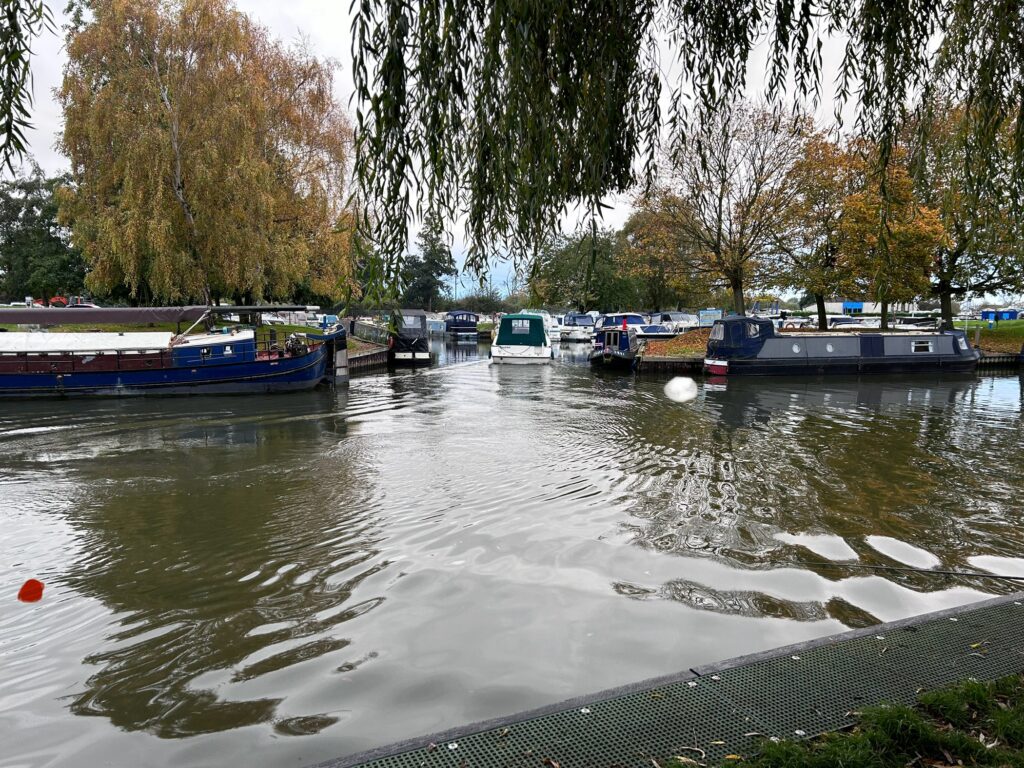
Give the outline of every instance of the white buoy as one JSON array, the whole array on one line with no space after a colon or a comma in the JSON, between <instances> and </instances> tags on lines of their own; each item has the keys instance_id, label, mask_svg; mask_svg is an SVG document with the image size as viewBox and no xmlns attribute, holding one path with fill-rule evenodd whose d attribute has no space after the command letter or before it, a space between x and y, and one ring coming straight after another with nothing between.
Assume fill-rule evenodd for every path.
<instances>
[{"instance_id":1,"label":"white buoy","mask_svg":"<svg viewBox=\"0 0 1024 768\"><path fill-rule=\"evenodd\" d=\"M665 394L670 400L680 403L691 401L697 397L698 391L696 383L692 378L686 377L674 377L665 385L664 390Z\"/></svg>"}]
</instances>

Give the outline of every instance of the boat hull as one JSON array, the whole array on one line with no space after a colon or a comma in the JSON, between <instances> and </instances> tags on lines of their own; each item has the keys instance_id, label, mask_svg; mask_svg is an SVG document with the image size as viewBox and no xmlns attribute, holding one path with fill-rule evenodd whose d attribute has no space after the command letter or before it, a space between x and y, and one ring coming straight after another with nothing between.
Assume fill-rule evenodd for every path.
<instances>
[{"instance_id":1,"label":"boat hull","mask_svg":"<svg viewBox=\"0 0 1024 768\"><path fill-rule=\"evenodd\" d=\"M633 370L636 360L635 354L627 354L617 351L607 354L602 350L595 350L590 354L589 361L592 366L598 367L602 367L626 371Z\"/></svg>"},{"instance_id":2,"label":"boat hull","mask_svg":"<svg viewBox=\"0 0 1024 768\"><path fill-rule=\"evenodd\" d=\"M192 367L185 366L132 370L89 372L19 373L0 373L0 398L65 398L95 396L110 397L160 395L167 396L292 392L313 389L326 377L328 345L321 345L302 356Z\"/></svg>"},{"instance_id":3,"label":"boat hull","mask_svg":"<svg viewBox=\"0 0 1024 768\"><path fill-rule=\"evenodd\" d=\"M759 375L763 376L780 375L850 375L940 373L971 373L976 370L978 358L971 356L952 356L928 359L914 358L867 358L846 360L824 359L820 360L808 359L804 362L795 363L787 360L743 359L705 359L705 371L713 375Z\"/></svg>"},{"instance_id":4,"label":"boat hull","mask_svg":"<svg viewBox=\"0 0 1024 768\"><path fill-rule=\"evenodd\" d=\"M527 365L550 364L553 358L551 346L541 346L493 345L491 352L491 363L502 365Z\"/></svg>"},{"instance_id":5,"label":"boat hull","mask_svg":"<svg viewBox=\"0 0 1024 768\"><path fill-rule=\"evenodd\" d=\"M976 369L981 354L971 347L962 331L924 332L837 332L778 334L770 320L737 317L716 321L708 342L704 368L710 375L837 375L969 373Z\"/></svg>"}]
</instances>

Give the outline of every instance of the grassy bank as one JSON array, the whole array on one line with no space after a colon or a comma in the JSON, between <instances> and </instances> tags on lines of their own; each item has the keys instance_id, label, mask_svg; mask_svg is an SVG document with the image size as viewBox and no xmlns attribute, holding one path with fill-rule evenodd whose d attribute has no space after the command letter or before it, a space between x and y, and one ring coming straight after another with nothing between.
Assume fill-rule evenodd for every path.
<instances>
[{"instance_id":1,"label":"grassy bank","mask_svg":"<svg viewBox=\"0 0 1024 768\"><path fill-rule=\"evenodd\" d=\"M927 768L952 768L956 766L1024 766L1024 678L1017 675L988 683L969 681L941 690L922 694L916 707L881 706L864 709L852 730L804 742L765 742L761 753L748 759L738 755L730 757L724 765L744 764L764 768L901 768L908 766ZM700 764L694 757L680 756L671 761L675 768Z\"/></svg>"},{"instance_id":2,"label":"grassy bank","mask_svg":"<svg viewBox=\"0 0 1024 768\"><path fill-rule=\"evenodd\" d=\"M1014 321L1001 321L989 330L987 321L971 321L967 323L968 338L973 345L975 341L976 329L980 329L980 340L978 344L983 351L1006 354L1016 354L1021 352L1022 345L1024 345L1024 320L1016 320ZM959 330L964 328L964 323L957 323L956 326Z\"/></svg>"}]
</instances>

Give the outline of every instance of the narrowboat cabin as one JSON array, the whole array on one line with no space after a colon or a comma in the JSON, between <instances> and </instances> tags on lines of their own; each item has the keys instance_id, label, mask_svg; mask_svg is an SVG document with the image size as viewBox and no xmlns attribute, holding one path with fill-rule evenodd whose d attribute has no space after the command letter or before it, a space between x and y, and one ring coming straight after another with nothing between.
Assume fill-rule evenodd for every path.
<instances>
[{"instance_id":1,"label":"narrowboat cabin","mask_svg":"<svg viewBox=\"0 0 1024 768\"><path fill-rule=\"evenodd\" d=\"M479 316L472 312L459 310L448 312L445 317L445 331L446 335L457 338L476 340L478 336L478 328Z\"/></svg>"},{"instance_id":2,"label":"narrowboat cabin","mask_svg":"<svg viewBox=\"0 0 1024 768\"><path fill-rule=\"evenodd\" d=\"M594 320L591 314L570 312L563 319L560 334L560 341L569 343L588 342L592 340L594 328Z\"/></svg>"},{"instance_id":3,"label":"narrowboat cabin","mask_svg":"<svg viewBox=\"0 0 1024 768\"><path fill-rule=\"evenodd\" d=\"M194 307L95 309L78 314L62 309L0 310L0 323L37 326L79 324L193 324L184 334L165 331L123 332L0 332L0 398L270 393L312 389L322 382L333 383L336 370L347 366L346 333L339 327L319 333L292 333L280 341L274 331L259 339L252 329L224 329L189 335L201 322L210 325L215 314L241 310L256 311L264 308L214 308L200 306Z\"/></svg>"},{"instance_id":4,"label":"narrowboat cabin","mask_svg":"<svg viewBox=\"0 0 1024 768\"><path fill-rule=\"evenodd\" d=\"M704 369L711 375L779 375L943 373L967 373L975 371L981 353L971 348L963 331L914 331L880 332L855 331L788 334L778 333L770 320L750 317L732 317L715 321L708 341Z\"/></svg>"},{"instance_id":5,"label":"narrowboat cabin","mask_svg":"<svg viewBox=\"0 0 1024 768\"><path fill-rule=\"evenodd\" d=\"M553 352L544 319L540 315L520 313L505 316L501 318L496 337L490 351L492 363L499 364L547 364L551 362Z\"/></svg>"},{"instance_id":6,"label":"narrowboat cabin","mask_svg":"<svg viewBox=\"0 0 1024 768\"><path fill-rule=\"evenodd\" d=\"M404 365L414 366L421 365L430 365L431 361L429 349L427 318L426 312L418 309L403 309L389 316L388 333L388 364L393 366Z\"/></svg>"},{"instance_id":7,"label":"narrowboat cabin","mask_svg":"<svg viewBox=\"0 0 1024 768\"><path fill-rule=\"evenodd\" d=\"M640 345L636 329L623 325L618 326L605 326L595 331L594 344L589 357L589 362L594 366L602 366L628 370L632 370L635 365Z\"/></svg>"}]
</instances>

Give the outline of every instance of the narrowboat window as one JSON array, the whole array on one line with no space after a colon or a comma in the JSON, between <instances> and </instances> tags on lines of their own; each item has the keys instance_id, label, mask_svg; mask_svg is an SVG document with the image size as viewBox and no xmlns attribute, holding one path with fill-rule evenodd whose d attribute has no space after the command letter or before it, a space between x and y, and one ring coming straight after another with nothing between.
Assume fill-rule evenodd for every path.
<instances>
[{"instance_id":1,"label":"narrowboat window","mask_svg":"<svg viewBox=\"0 0 1024 768\"><path fill-rule=\"evenodd\" d=\"M760 332L757 323L747 323L747 338L754 338L758 337Z\"/></svg>"},{"instance_id":2,"label":"narrowboat window","mask_svg":"<svg viewBox=\"0 0 1024 768\"><path fill-rule=\"evenodd\" d=\"M201 351L201 356L206 357L210 356L211 352L210 348L202 348Z\"/></svg>"},{"instance_id":3,"label":"narrowboat window","mask_svg":"<svg viewBox=\"0 0 1024 768\"><path fill-rule=\"evenodd\" d=\"M716 323L713 327L710 334L709 339L719 341L724 340L724 325L720 323Z\"/></svg>"},{"instance_id":4,"label":"narrowboat window","mask_svg":"<svg viewBox=\"0 0 1024 768\"><path fill-rule=\"evenodd\" d=\"M925 341L912 341L912 353L929 353L933 351L932 341L927 340Z\"/></svg>"},{"instance_id":5,"label":"narrowboat window","mask_svg":"<svg viewBox=\"0 0 1024 768\"><path fill-rule=\"evenodd\" d=\"M231 345L226 345L224 348L224 354L225 356L232 355L233 351Z\"/></svg>"}]
</instances>

